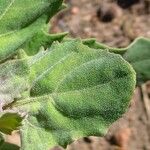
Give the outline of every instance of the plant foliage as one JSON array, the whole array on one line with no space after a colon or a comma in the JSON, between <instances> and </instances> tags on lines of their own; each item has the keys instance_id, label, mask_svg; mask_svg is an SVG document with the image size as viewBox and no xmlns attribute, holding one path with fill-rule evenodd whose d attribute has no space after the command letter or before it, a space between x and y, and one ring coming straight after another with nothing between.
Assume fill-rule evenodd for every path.
<instances>
[{"instance_id":1,"label":"plant foliage","mask_svg":"<svg viewBox=\"0 0 150 150\"><path fill-rule=\"evenodd\" d=\"M10 134L14 130L20 130L21 136L21 150L32 150L39 149L47 150L57 145L65 147L73 141L79 138L87 136L101 136L105 135L109 126L124 114L128 107L136 84L136 72L137 74L137 83L140 84L150 79L150 57L149 53L150 47L150 43L149 39L139 38L128 47L122 49L112 48L97 42L93 39L82 40L80 39L65 39L66 33L54 34L48 34L48 29L47 20L64 7L61 0L1 0L0 3L0 83L0 130L0 149L10 149L14 150L19 148L5 142L4 134Z\"/></svg>"}]
</instances>

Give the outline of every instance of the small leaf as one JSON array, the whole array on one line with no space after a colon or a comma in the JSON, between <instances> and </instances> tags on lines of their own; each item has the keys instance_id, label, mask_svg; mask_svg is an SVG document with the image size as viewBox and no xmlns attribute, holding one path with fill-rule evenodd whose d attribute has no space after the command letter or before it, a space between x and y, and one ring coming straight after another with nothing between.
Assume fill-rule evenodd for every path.
<instances>
[{"instance_id":1,"label":"small leaf","mask_svg":"<svg viewBox=\"0 0 150 150\"><path fill-rule=\"evenodd\" d=\"M14 113L6 113L2 115L1 114L0 121L0 132L7 134L12 134L10 133L14 130L17 130L20 125L21 127L21 123L23 119L24 118L19 115L20 114Z\"/></svg>"}]
</instances>

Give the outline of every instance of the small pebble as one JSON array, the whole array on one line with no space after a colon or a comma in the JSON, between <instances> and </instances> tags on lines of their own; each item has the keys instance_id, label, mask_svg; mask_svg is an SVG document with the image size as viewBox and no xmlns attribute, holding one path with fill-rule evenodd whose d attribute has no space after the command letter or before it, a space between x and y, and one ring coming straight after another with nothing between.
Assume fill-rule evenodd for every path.
<instances>
[{"instance_id":1,"label":"small pebble","mask_svg":"<svg viewBox=\"0 0 150 150\"><path fill-rule=\"evenodd\" d=\"M120 129L114 136L116 144L121 147L125 148L127 146L131 133L131 129L129 128L123 128L125 129Z\"/></svg>"},{"instance_id":2,"label":"small pebble","mask_svg":"<svg viewBox=\"0 0 150 150\"><path fill-rule=\"evenodd\" d=\"M74 7L71 9L71 13L74 14L74 15L79 13L79 8L78 7Z\"/></svg>"}]
</instances>

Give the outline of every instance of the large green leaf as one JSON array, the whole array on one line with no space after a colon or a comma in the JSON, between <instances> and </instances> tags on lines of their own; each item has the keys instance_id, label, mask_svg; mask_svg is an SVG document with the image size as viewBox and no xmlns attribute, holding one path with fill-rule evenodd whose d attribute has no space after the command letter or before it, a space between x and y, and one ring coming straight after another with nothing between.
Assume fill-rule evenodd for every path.
<instances>
[{"instance_id":1,"label":"large green leaf","mask_svg":"<svg viewBox=\"0 0 150 150\"><path fill-rule=\"evenodd\" d=\"M46 150L54 146L59 145L66 147L67 144L76 139L81 137L93 135L101 136L106 134L108 127L121 116L126 110L129 104L135 85L135 73L131 66L119 55L118 55L101 50L92 49L84 45L78 40L61 43L55 42L49 50L40 52L35 56L24 59L28 64L30 71L28 76L30 85L29 92L25 98L21 98L4 108L11 108L26 113L27 115L23 122L23 127L21 127L22 150L29 150L41 149ZM28 71L28 67L23 69Z\"/></svg>"},{"instance_id":2,"label":"large green leaf","mask_svg":"<svg viewBox=\"0 0 150 150\"><path fill-rule=\"evenodd\" d=\"M9 57L16 52L17 49L21 47L24 43L35 35L45 24L49 17L53 16L60 8L61 4L62 4L62 0L1 0L0 3L0 61L1 61Z\"/></svg>"},{"instance_id":3,"label":"large green leaf","mask_svg":"<svg viewBox=\"0 0 150 150\"><path fill-rule=\"evenodd\" d=\"M106 45L96 42L96 40L95 39L91 39L83 40L83 42L84 44L89 46L89 47L98 49L109 50L109 51L114 53L121 54L124 58L126 60L132 65L135 70L137 74L137 78L138 84L140 84L149 80L150 80L150 39L141 37L139 38L138 38L132 43L127 47L125 48L115 48L109 47Z\"/></svg>"}]
</instances>

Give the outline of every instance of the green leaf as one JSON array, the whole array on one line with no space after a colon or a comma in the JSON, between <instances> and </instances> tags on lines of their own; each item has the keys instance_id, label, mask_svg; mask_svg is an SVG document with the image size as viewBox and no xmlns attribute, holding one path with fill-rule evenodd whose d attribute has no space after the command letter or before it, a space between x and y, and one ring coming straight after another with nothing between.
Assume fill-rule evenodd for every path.
<instances>
[{"instance_id":1,"label":"green leaf","mask_svg":"<svg viewBox=\"0 0 150 150\"><path fill-rule=\"evenodd\" d=\"M124 59L126 59L133 67L137 74L137 78L138 84L141 84L149 80L150 80L150 39L143 38L139 38L135 40L128 48L125 54L123 55Z\"/></svg>"},{"instance_id":2,"label":"green leaf","mask_svg":"<svg viewBox=\"0 0 150 150\"><path fill-rule=\"evenodd\" d=\"M117 120L126 110L128 106L135 87L135 73L131 66L119 55L118 55L101 50L92 49L82 44L81 40L75 40L73 41L61 43L55 42L49 50L40 52L36 55L27 59L30 69L29 77L30 87L30 94L28 98L23 98L16 101L11 107L16 110L24 112L28 114L23 123L23 127L21 127L22 146L21 147L22 150L35 149L41 149L46 150L53 147L53 146L60 145L64 147L72 141L85 136L95 135L100 136L105 135L110 124Z\"/></svg>"},{"instance_id":3,"label":"green leaf","mask_svg":"<svg viewBox=\"0 0 150 150\"><path fill-rule=\"evenodd\" d=\"M0 121L0 132L7 134L12 134L10 133L14 130L17 130L20 125L21 127L21 123L23 119L24 118L19 115L20 114L14 113L6 113L2 115L1 114Z\"/></svg>"},{"instance_id":4,"label":"green leaf","mask_svg":"<svg viewBox=\"0 0 150 150\"><path fill-rule=\"evenodd\" d=\"M17 0L1 0L0 3L0 61L1 61L9 57L15 53L25 42L31 38L45 25L48 18L53 16L60 8L62 4L62 0L23 0L25 1Z\"/></svg>"}]
</instances>

